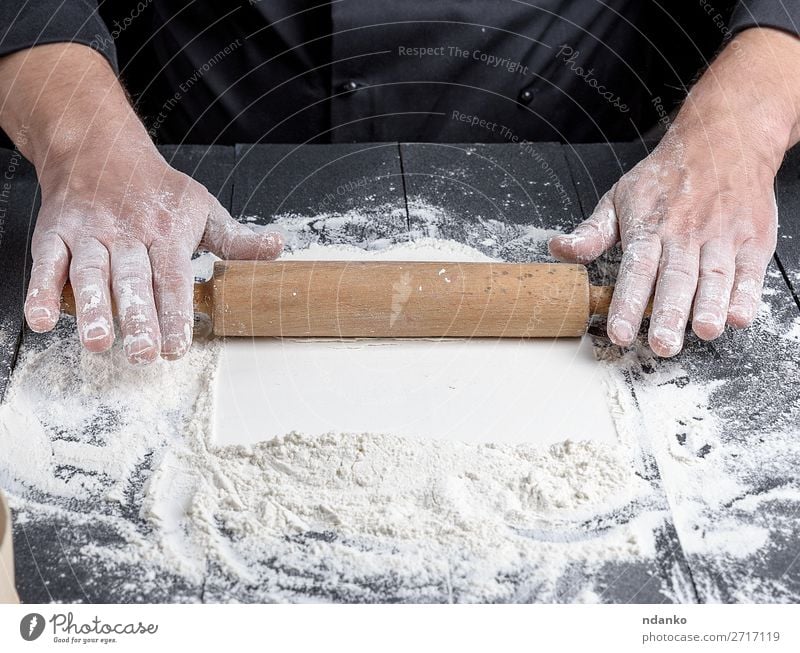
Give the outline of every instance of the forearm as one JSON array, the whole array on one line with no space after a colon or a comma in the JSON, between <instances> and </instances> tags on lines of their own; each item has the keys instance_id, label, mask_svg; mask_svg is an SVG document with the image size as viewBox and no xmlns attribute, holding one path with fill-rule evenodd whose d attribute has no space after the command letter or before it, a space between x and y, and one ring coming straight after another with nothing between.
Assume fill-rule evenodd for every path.
<instances>
[{"instance_id":1,"label":"forearm","mask_svg":"<svg viewBox=\"0 0 800 653\"><path fill-rule=\"evenodd\" d=\"M128 101L125 91L105 58L87 46L68 43L59 43L39 46L0 58L0 126L41 173L48 160L61 159L99 146L108 150L123 133L126 142L149 146L150 141L146 131Z\"/></svg>"},{"instance_id":2,"label":"forearm","mask_svg":"<svg viewBox=\"0 0 800 653\"><path fill-rule=\"evenodd\" d=\"M779 167L786 151L800 140L800 39L778 30L763 28L753 28L741 32L720 54L694 87L676 118L673 131L678 135L691 134L691 141L698 145L709 145L713 148L729 147L754 151L774 174ZM701 133L705 138L696 138Z\"/></svg>"}]
</instances>

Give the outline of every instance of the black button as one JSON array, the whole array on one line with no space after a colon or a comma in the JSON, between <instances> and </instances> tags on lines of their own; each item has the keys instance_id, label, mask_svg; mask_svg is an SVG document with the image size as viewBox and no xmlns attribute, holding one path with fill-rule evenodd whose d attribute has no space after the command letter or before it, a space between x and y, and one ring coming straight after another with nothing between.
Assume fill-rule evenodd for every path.
<instances>
[{"instance_id":1,"label":"black button","mask_svg":"<svg viewBox=\"0 0 800 653\"><path fill-rule=\"evenodd\" d=\"M518 97L518 101L525 104L529 104L533 100L535 95L533 91L529 89L525 89L520 92Z\"/></svg>"},{"instance_id":2,"label":"black button","mask_svg":"<svg viewBox=\"0 0 800 653\"><path fill-rule=\"evenodd\" d=\"M359 88L359 84L353 80L349 80L340 86L340 92L353 92Z\"/></svg>"}]
</instances>

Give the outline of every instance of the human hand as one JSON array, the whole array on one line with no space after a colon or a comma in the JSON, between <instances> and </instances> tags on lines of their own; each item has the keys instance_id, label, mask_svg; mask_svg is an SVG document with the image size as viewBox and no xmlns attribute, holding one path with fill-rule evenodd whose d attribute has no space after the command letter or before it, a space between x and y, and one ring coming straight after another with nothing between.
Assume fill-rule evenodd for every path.
<instances>
[{"instance_id":1,"label":"human hand","mask_svg":"<svg viewBox=\"0 0 800 653\"><path fill-rule=\"evenodd\" d=\"M727 323L740 328L751 324L759 306L764 273L776 246L777 217L772 170L718 147L712 162L691 148L698 137L690 135L679 140L673 135L624 177L601 200L593 214L570 235L555 237L550 244L551 253L563 261L589 263L617 242L622 242L623 254L608 319L608 335L614 343L628 347L636 338L646 307L655 289L648 339L652 351L660 356L673 356L681 350L690 312L694 332L705 341L719 337ZM708 169L715 164L717 175Z\"/></svg>"},{"instance_id":2,"label":"human hand","mask_svg":"<svg viewBox=\"0 0 800 653\"><path fill-rule=\"evenodd\" d=\"M608 335L614 343L627 347L634 342L648 302L654 293L648 340L654 354L671 357L681 350L690 313L695 334L708 341L721 335L726 323L742 329L754 320L759 306L765 271L776 246L777 212L773 180L786 149L797 140L798 104L795 97L770 96L769 74L775 75L775 61L771 58L759 85L748 91L737 71L740 64L724 53L695 89L663 140L652 153L618 181L602 199L590 217L570 234L551 239L551 254L564 261L588 263L619 241L624 252L608 317ZM749 30L739 36L757 68L762 54L757 39L772 38L750 33L772 30ZM798 45L793 38L781 33L772 49L787 47L796 58ZM787 81L779 75L776 88Z\"/></svg>"},{"instance_id":3,"label":"human hand","mask_svg":"<svg viewBox=\"0 0 800 653\"><path fill-rule=\"evenodd\" d=\"M78 334L85 348L93 352L106 351L115 340L111 298L115 303L125 354L132 364L147 364L159 357L176 360L186 353L193 339L193 277L191 257L199 245L223 258L246 259L273 259L282 251L281 237L273 233L257 234L235 220L202 185L169 166L149 142L131 141L124 134L99 149L79 148L69 156L56 158L39 170L42 203L32 240L33 267L24 312L30 328L38 333L52 329L59 318L62 287L69 276L75 296Z\"/></svg>"},{"instance_id":4,"label":"human hand","mask_svg":"<svg viewBox=\"0 0 800 653\"><path fill-rule=\"evenodd\" d=\"M150 363L160 355L167 359L181 358L191 345L193 324L193 274L190 259L199 245L224 258L271 259L279 254L283 245L278 234L256 234L234 220L203 186L169 166L155 148L107 60L90 48L76 43L52 43L0 57L0 125L36 168L41 188L42 202L32 239L33 268L25 305L25 317L32 331L50 331L59 319L62 288L69 277L75 294L78 334L85 348L98 353L111 347L115 338L111 299L113 295L127 359L136 364Z\"/></svg>"}]
</instances>

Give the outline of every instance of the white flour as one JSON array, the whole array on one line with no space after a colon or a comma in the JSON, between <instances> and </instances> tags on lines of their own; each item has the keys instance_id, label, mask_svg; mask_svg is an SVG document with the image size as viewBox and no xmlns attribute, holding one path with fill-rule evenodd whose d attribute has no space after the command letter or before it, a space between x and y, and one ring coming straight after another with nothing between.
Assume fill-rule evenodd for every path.
<instances>
[{"instance_id":1,"label":"white flour","mask_svg":"<svg viewBox=\"0 0 800 653\"><path fill-rule=\"evenodd\" d=\"M65 320L57 332L24 352L0 415L0 485L10 493L20 529L62 518L88 533L81 554L106 572L124 576L130 568L132 580L115 589L116 601L151 600L165 584L180 582L188 588L183 600L500 601L603 601L603 590L634 564L655 562L657 538L670 512L638 446L640 419L619 373L633 367L632 359L610 360L620 438L616 443L566 442L547 447L409 441L388 435L335 433L313 438L294 433L249 447L216 447L211 436L213 380L220 344L198 342L184 360L141 369L128 366L118 344L108 355L91 355L80 350L72 322ZM730 471L717 469L708 488L699 486L696 465L714 466L685 453L719 440L719 424L710 420L691 426L681 447L668 440L673 423L702 413L710 388L695 388L693 396L655 392L642 401L650 421L650 444L680 495L668 499L704 511L698 494L710 491L722 501L737 493L738 483ZM405 237L372 235L370 241L378 256L406 255L445 260L476 260L541 240L545 235L520 228L494 229L500 236L481 251L441 239L402 244ZM335 220L290 218L280 221L289 236L289 250L309 248L304 254L336 257L363 254L364 239L342 239L345 247L323 250L306 227L316 222L316 233L328 233L354 223L335 215ZM732 545L732 522L707 538L680 533L689 550L741 557L763 542L763 532L737 532L740 541ZM691 600L677 567L664 572L677 578L672 598ZM93 535L99 528L114 535L101 540ZM476 238L487 241L486 229L476 229Z\"/></svg>"},{"instance_id":2,"label":"white flour","mask_svg":"<svg viewBox=\"0 0 800 653\"><path fill-rule=\"evenodd\" d=\"M652 515L601 536L580 531L584 519L610 514L647 495L649 487L635 477L626 447L567 442L546 448L410 441L376 434L334 434L312 438L295 433L251 447L214 448L209 435L210 378L219 345L200 344L179 364L160 363L144 370L127 365L119 346L104 358L81 352L69 326L43 350L29 353L16 369L13 388L3 408L0 441L5 456L0 483L13 494L14 507L24 513L45 495L47 512L72 513L78 522L107 523L123 535L125 547L88 545L83 553L102 561L166 569L199 584L212 561L230 583L259 586L247 592L251 600L281 599L287 572L264 566L273 556L299 574L317 575L320 568L331 568L321 587L391 574L403 578L404 599L432 599L429 574L443 574L448 564L459 567L461 600L510 599L497 574L534 570L539 583L554 585L570 564L593 564L653 555ZM147 528L128 523L124 508L133 497ZM139 477L149 455L154 472L146 480ZM296 587L287 597L313 594ZM91 513L81 515L81 505L91 505Z\"/></svg>"}]
</instances>

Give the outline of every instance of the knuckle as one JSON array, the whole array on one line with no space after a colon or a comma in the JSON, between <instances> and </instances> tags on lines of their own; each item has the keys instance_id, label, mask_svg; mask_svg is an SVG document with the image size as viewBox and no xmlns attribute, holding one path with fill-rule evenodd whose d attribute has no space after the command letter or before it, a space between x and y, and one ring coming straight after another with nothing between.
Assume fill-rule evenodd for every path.
<instances>
[{"instance_id":1,"label":"knuckle","mask_svg":"<svg viewBox=\"0 0 800 653\"><path fill-rule=\"evenodd\" d=\"M148 284L149 278L143 275L141 270L126 270L124 271L115 271L113 279L115 287L124 293L134 293L145 289Z\"/></svg>"},{"instance_id":2,"label":"knuckle","mask_svg":"<svg viewBox=\"0 0 800 653\"><path fill-rule=\"evenodd\" d=\"M576 227L575 232L580 235L585 235L580 232L590 232L584 234L587 236L596 236L602 238L605 236L605 231L598 222L598 220L591 219L582 223Z\"/></svg>"},{"instance_id":3,"label":"knuckle","mask_svg":"<svg viewBox=\"0 0 800 653\"><path fill-rule=\"evenodd\" d=\"M85 263L77 265L73 263L74 273L78 278L87 277L95 278L96 277L105 277L108 272L108 268L106 265L95 263Z\"/></svg>"},{"instance_id":4,"label":"knuckle","mask_svg":"<svg viewBox=\"0 0 800 653\"><path fill-rule=\"evenodd\" d=\"M116 256L112 256L112 271L115 278L119 281L127 281L140 282L149 279L150 275L150 265L149 258L141 252L135 251L130 253Z\"/></svg>"},{"instance_id":5,"label":"knuckle","mask_svg":"<svg viewBox=\"0 0 800 653\"><path fill-rule=\"evenodd\" d=\"M133 307L123 315L120 316L120 327L125 334L130 336L147 335L151 336L155 333L154 325L154 321L150 315L146 312Z\"/></svg>"},{"instance_id":6,"label":"knuckle","mask_svg":"<svg viewBox=\"0 0 800 653\"><path fill-rule=\"evenodd\" d=\"M761 295L763 284L763 277L755 275L751 276L745 275L741 275L736 281L734 289L734 301L738 302L742 302L747 300L751 301L755 301L759 299Z\"/></svg>"},{"instance_id":7,"label":"knuckle","mask_svg":"<svg viewBox=\"0 0 800 653\"><path fill-rule=\"evenodd\" d=\"M668 305L655 308L652 317L654 321L659 324L663 324L678 325L687 320L688 316L688 312L685 308L672 305Z\"/></svg>"},{"instance_id":8,"label":"knuckle","mask_svg":"<svg viewBox=\"0 0 800 653\"><path fill-rule=\"evenodd\" d=\"M722 281L726 280L733 275L734 269L732 257L711 256L701 260L699 274L702 279L711 281L718 280Z\"/></svg>"},{"instance_id":9,"label":"knuckle","mask_svg":"<svg viewBox=\"0 0 800 653\"><path fill-rule=\"evenodd\" d=\"M660 239L657 233L653 229L648 226L641 225L631 229L628 237L628 241L625 247L626 252L634 252L641 255L649 252L658 251L660 248Z\"/></svg>"},{"instance_id":10,"label":"knuckle","mask_svg":"<svg viewBox=\"0 0 800 653\"><path fill-rule=\"evenodd\" d=\"M736 261L736 270L738 275L744 277L752 277L760 280L764 275L770 259L762 260L759 257L750 255L740 255Z\"/></svg>"},{"instance_id":11,"label":"knuckle","mask_svg":"<svg viewBox=\"0 0 800 653\"><path fill-rule=\"evenodd\" d=\"M620 274L630 278L644 278L651 279L655 276L658 266L658 259L657 252L650 247L642 247L640 248L630 248L626 251L620 264Z\"/></svg>"},{"instance_id":12,"label":"knuckle","mask_svg":"<svg viewBox=\"0 0 800 653\"><path fill-rule=\"evenodd\" d=\"M645 266L640 264L638 265L633 265L625 269L625 274L628 279L633 282L644 282L651 283L655 275L650 266Z\"/></svg>"},{"instance_id":13,"label":"knuckle","mask_svg":"<svg viewBox=\"0 0 800 653\"><path fill-rule=\"evenodd\" d=\"M661 280L671 286L674 284L682 286L692 284L695 279L695 275L690 268L683 264L673 263L667 263L662 269L660 276Z\"/></svg>"}]
</instances>

